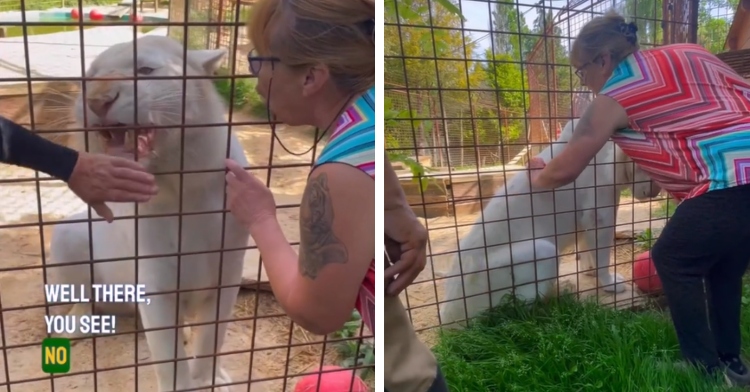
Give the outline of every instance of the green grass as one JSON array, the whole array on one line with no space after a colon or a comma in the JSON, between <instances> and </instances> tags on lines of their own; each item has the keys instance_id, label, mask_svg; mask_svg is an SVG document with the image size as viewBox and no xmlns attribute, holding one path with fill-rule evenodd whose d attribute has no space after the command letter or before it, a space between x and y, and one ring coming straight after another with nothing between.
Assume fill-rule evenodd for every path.
<instances>
[{"instance_id":1,"label":"green grass","mask_svg":"<svg viewBox=\"0 0 750 392\"><path fill-rule=\"evenodd\" d=\"M652 216L654 219L667 218L671 218L675 211L678 205L676 201L670 199L660 202L659 207L652 212Z\"/></svg>"},{"instance_id":2,"label":"green grass","mask_svg":"<svg viewBox=\"0 0 750 392\"><path fill-rule=\"evenodd\" d=\"M650 250L653 246L662 230L661 228L656 228L652 230L651 228L646 228L642 233L638 234L634 240L634 243L636 247L642 250Z\"/></svg>"},{"instance_id":3,"label":"green grass","mask_svg":"<svg viewBox=\"0 0 750 392\"><path fill-rule=\"evenodd\" d=\"M673 365L680 357L675 333L667 315L656 311L635 312L605 308L593 303L581 303L570 297L562 297L547 303L538 303L525 307L511 301L492 310L479 318L464 330L446 330L441 332L439 342L434 349L452 392L474 392L478 391L499 392L605 392L667 392L740 391L707 380L695 371L676 371ZM750 351L750 312L743 309L745 352ZM747 297L750 287L746 287L743 303L750 303Z\"/></svg>"}]
</instances>

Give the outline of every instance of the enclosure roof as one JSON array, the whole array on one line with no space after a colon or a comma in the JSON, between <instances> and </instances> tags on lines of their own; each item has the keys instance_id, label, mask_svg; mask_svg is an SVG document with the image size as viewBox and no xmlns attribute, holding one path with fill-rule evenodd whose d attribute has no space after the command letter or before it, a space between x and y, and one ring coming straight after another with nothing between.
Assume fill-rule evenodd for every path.
<instances>
[{"instance_id":1,"label":"enclosure roof","mask_svg":"<svg viewBox=\"0 0 750 392\"><path fill-rule=\"evenodd\" d=\"M734 50L718 54L717 53L717 58L718 57L743 77L746 78L750 78L750 49L743 49L741 50Z\"/></svg>"}]
</instances>

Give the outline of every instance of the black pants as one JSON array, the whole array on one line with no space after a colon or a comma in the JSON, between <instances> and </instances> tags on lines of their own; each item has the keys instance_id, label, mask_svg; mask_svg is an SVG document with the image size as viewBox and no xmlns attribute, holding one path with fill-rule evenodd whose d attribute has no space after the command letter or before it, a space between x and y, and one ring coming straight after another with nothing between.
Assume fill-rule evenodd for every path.
<instances>
[{"instance_id":1,"label":"black pants","mask_svg":"<svg viewBox=\"0 0 750 392\"><path fill-rule=\"evenodd\" d=\"M651 251L651 255L663 286L682 353L686 360L694 364L703 366L710 370L716 369L720 363L718 355L739 355L741 346L740 325L742 278L750 260L750 185L709 192L681 203L659 237Z\"/></svg>"},{"instance_id":2,"label":"black pants","mask_svg":"<svg viewBox=\"0 0 750 392\"><path fill-rule=\"evenodd\" d=\"M428 390L427 392L449 392L448 386L442 373L439 366L438 366L436 375L435 380ZM386 388L383 392L389 392Z\"/></svg>"}]
</instances>

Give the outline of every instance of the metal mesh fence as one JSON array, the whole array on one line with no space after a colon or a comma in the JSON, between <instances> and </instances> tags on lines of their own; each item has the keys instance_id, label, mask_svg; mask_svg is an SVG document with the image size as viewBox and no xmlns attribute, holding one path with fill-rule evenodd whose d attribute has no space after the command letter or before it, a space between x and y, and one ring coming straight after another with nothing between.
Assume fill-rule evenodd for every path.
<instances>
[{"instance_id":1,"label":"metal mesh fence","mask_svg":"<svg viewBox=\"0 0 750 392\"><path fill-rule=\"evenodd\" d=\"M526 286L540 285L531 266L525 273L500 267L515 263L520 250L511 250L513 231L525 232L527 224L546 233L539 224L558 225L550 216L553 206L529 216L529 203L507 199L494 205L494 210L484 210L496 192L523 168L528 158L549 147L569 121L580 115L592 97L580 84L567 58L570 45L584 24L613 7L637 25L641 48L671 43L698 42L716 53L721 51L738 2L658 0L494 1L482 0L453 2L421 0L386 2L385 29L385 74L386 118L385 145L415 213L421 217L429 233L429 265L401 297L422 340L432 345L440 340L435 327L445 322L438 313L448 299L489 305L488 287L492 287L492 302L495 306L503 293L531 296L534 288L516 286L517 273L527 277ZM597 238L594 244L585 245L582 232L577 232L573 240L557 233L556 240L566 244L555 279L557 294L567 290L582 298L592 298L607 306L632 309L651 302L632 282L633 259L648 250L676 205L662 193L641 201L634 199L633 187L625 187L620 195L612 235ZM578 268L577 258L588 257L579 252L589 249L606 250L611 272L621 275L626 284L619 289L605 288L595 276L589 276ZM468 278L474 288L458 283L470 272L488 271L482 277Z\"/></svg>"},{"instance_id":2,"label":"metal mesh fence","mask_svg":"<svg viewBox=\"0 0 750 392\"><path fill-rule=\"evenodd\" d=\"M52 10L69 9L77 7L78 2L69 0L0 0L0 12L17 12L22 10L31 11L45 11ZM137 0L136 3L139 11L150 10L158 11L161 6L168 5L168 0L158 0L160 1L151 0L141 1ZM119 1L121 0L86 0L81 3L85 6L91 7L100 6L111 6L121 4L129 5L133 3L131 0ZM63 26L55 26L56 29L61 29Z\"/></svg>"},{"instance_id":3,"label":"metal mesh fence","mask_svg":"<svg viewBox=\"0 0 750 392\"><path fill-rule=\"evenodd\" d=\"M144 36L172 37L183 46L175 76L145 82L143 74L106 83L133 83L134 111L162 110L158 123L178 134L162 152L171 158L172 165L153 164L165 199L157 206L116 205L117 219L110 227L94 215L64 184L34 171L8 166L0 167L0 256L4 262L0 272L0 391L162 391L157 376L179 382L175 390L253 391L290 391L305 374L317 373L321 364L351 367L373 386L373 337L364 331L356 313L343 329L329 336L315 336L296 325L287 317L272 294L258 250L229 221L224 196L224 163L232 134L256 175L274 192L279 222L295 249L299 240L299 205L309 169L325 143L300 156L288 155L273 138L265 104L255 91L255 78L249 74L245 57L249 49L244 26L253 2L174 0L154 11L146 4L143 14L138 3L128 9L95 5L102 18L92 16L89 4L63 3L86 17L78 18L62 11L50 15L31 12L0 13L1 27L11 32L0 39L0 114L60 144L97 152L106 130L96 129L90 116L76 119L76 98L88 99L103 86L101 79L83 79L92 62L113 45L135 42L105 63L136 67L132 60L135 52L141 54ZM148 320L131 304L93 304L82 299L79 289L94 284L146 284L149 294L160 289L149 287L143 272L151 262L171 266L159 277L174 282L159 293L177 302L160 308L167 311ZM42 372L42 340L52 336L46 317L63 316L65 320L93 320L96 315L116 315L109 331L73 337L65 332L54 336L72 337L68 373L49 375ZM226 48L228 54L215 75L186 76L185 50ZM293 151L307 150L314 142L313 129L275 124L285 145ZM217 90L216 102L227 111L211 113L211 103L197 106L189 92L197 85ZM70 284L78 299L51 304L45 284ZM154 82L177 90L168 101L147 103L155 92L145 85ZM184 276L213 275L209 285L191 284ZM196 130L219 135L215 145L196 139ZM186 314L178 316L175 303L185 302ZM162 244L161 250L174 248L175 252L154 251L153 244ZM202 273L197 270L202 260L211 264ZM183 374L185 363L197 373ZM219 300L224 307L201 304ZM48 5L29 6L25 9L47 9ZM179 355L184 341L186 356ZM194 294L203 288L205 296Z\"/></svg>"}]
</instances>

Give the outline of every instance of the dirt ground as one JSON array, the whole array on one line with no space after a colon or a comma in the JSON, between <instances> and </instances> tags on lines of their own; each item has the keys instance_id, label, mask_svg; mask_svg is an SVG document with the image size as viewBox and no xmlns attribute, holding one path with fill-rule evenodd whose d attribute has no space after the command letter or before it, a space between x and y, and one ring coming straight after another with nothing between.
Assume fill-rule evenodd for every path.
<instances>
[{"instance_id":1,"label":"dirt ground","mask_svg":"<svg viewBox=\"0 0 750 392\"><path fill-rule=\"evenodd\" d=\"M443 277L447 276L460 239L469 232L479 213L457 217L441 217L422 220L429 231L431 254L441 254L430 258L428 265L412 285L401 294L402 303L408 308L414 326L423 341L431 345L436 343L437 334L439 301L443 301ZM622 197L618 211L617 227L618 237L631 237L617 240L615 250L612 255L610 270L622 275L626 282L631 281L633 255L641 251L634 246L633 233L637 234L649 228L655 230L663 227L665 220L652 218L654 212L659 211L661 197L649 202L640 202L629 197ZM625 292L614 295L599 288L594 277L578 274L574 249L567 249L560 265L560 277L557 293L566 292L579 293L579 299L594 297L604 306L614 306L619 309L633 307L644 303L645 299L630 282Z\"/></svg>"},{"instance_id":2,"label":"dirt ground","mask_svg":"<svg viewBox=\"0 0 750 392\"><path fill-rule=\"evenodd\" d=\"M45 226L41 233L37 223L40 209L44 221L57 220L84 207L60 182L42 182L37 199L35 186L27 183L3 184L0 188L0 253L0 302L3 310L0 324L3 334L2 347L27 346L3 350L0 369L0 384L15 383L0 390L21 392L38 391L135 391L156 391L154 371L151 366L142 366L135 369L134 364L150 361L144 334L130 334L96 338L94 345L90 339L73 345L71 374L98 369L125 368L83 375L66 375L52 379L40 370L40 342L45 337L44 308L9 310L4 309L44 305L43 285L41 269L42 261L42 252L49 252L50 226ZM297 381L296 377L283 379L287 376L317 370L323 351L323 338L310 334L296 326L290 331L290 322L269 292L250 290L241 290L234 313L236 320L230 324L222 352L221 362L237 384L231 391L289 391ZM271 187L276 196L277 205L298 205L308 170L308 167L273 169ZM233 126L252 165L268 165L271 148L270 131L266 126ZM292 152L303 152L311 146L312 140L310 129L278 128L280 138ZM292 242L298 241L298 207L279 209L278 216L287 237ZM287 154L275 140L273 148L273 164L311 163L312 153L297 157ZM258 251L247 251L245 281L249 284L265 279L258 276ZM7 166L0 169L0 179L33 177L33 172ZM117 332L135 330L135 319L118 317ZM329 343L324 362L334 364L337 356ZM8 225L37 224L36 226L8 227ZM20 271L6 271L18 267L28 268ZM239 117L234 121L249 121ZM266 173L255 173L265 178ZM297 346L289 349L290 343Z\"/></svg>"}]
</instances>

